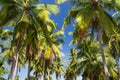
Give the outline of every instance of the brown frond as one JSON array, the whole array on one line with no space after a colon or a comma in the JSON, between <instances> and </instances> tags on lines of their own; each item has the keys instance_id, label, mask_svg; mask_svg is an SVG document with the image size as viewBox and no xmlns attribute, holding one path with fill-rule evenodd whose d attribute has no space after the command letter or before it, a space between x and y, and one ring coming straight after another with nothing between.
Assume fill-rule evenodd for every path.
<instances>
[{"instance_id":1,"label":"brown frond","mask_svg":"<svg viewBox=\"0 0 120 80\"><path fill-rule=\"evenodd\" d=\"M50 55L50 66L52 64L54 60L54 56L55 56L52 52Z\"/></svg>"},{"instance_id":2,"label":"brown frond","mask_svg":"<svg viewBox=\"0 0 120 80\"><path fill-rule=\"evenodd\" d=\"M26 55L27 59L31 59L33 57L33 53L31 44L28 44L26 48Z\"/></svg>"}]
</instances>

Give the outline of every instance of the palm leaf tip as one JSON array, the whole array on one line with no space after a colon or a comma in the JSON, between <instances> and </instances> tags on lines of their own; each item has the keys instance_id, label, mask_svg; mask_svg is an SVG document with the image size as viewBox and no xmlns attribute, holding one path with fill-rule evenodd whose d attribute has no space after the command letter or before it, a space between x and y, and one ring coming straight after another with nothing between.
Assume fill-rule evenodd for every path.
<instances>
[{"instance_id":1,"label":"palm leaf tip","mask_svg":"<svg viewBox=\"0 0 120 80\"><path fill-rule=\"evenodd\" d=\"M69 0L56 0L56 4L60 4L68 1Z\"/></svg>"},{"instance_id":2,"label":"palm leaf tip","mask_svg":"<svg viewBox=\"0 0 120 80\"><path fill-rule=\"evenodd\" d=\"M55 54L60 58L62 57L62 55L60 51L57 46L53 45L52 47Z\"/></svg>"},{"instance_id":3,"label":"palm leaf tip","mask_svg":"<svg viewBox=\"0 0 120 80\"><path fill-rule=\"evenodd\" d=\"M57 15L59 12L59 7L57 5L49 4L47 5L47 9L53 13L53 14Z\"/></svg>"}]
</instances>

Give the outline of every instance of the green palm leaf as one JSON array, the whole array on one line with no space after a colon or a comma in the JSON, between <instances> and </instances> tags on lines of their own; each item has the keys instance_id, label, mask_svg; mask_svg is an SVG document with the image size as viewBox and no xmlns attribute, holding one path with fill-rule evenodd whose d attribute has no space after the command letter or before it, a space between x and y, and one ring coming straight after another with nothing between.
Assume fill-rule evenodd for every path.
<instances>
[{"instance_id":1,"label":"green palm leaf","mask_svg":"<svg viewBox=\"0 0 120 80\"><path fill-rule=\"evenodd\" d=\"M99 18L98 17L100 24L100 25L103 29L103 31L104 29L107 36L112 33L113 33L113 29L115 26L113 23L113 22L108 14L104 11L102 7L99 6L98 8L99 12L98 16Z\"/></svg>"}]
</instances>

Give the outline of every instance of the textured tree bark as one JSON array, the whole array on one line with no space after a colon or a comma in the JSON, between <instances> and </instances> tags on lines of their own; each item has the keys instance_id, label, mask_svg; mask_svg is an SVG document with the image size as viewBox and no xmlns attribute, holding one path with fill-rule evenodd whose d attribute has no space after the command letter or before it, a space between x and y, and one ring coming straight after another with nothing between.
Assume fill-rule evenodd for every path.
<instances>
[{"instance_id":1,"label":"textured tree bark","mask_svg":"<svg viewBox=\"0 0 120 80\"><path fill-rule=\"evenodd\" d=\"M116 53L116 62L118 70L118 80L120 80L120 72L119 61L119 57Z\"/></svg>"},{"instance_id":2,"label":"textured tree bark","mask_svg":"<svg viewBox=\"0 0 120 80\"><path fill-rule=\"evenodd\" d=\"M8 78L8 80L15 80L17 71L17 69L18 65L17 67L18 61L18 54L17 51L13 58L13 62L11 68L10 74Z\"/></svg>"},{"instance_id":3,"label":"textured tree bark","mask_svg":"<svg viewBox=\"0 0 120 80\"><path fill-rule=\"evenodd\" d=\"M17 45L14 56L13 57L13 62L11 68L10 74L8 78L8 80L16 80L17 69L18 67L18 62L19 50L21 46L21 43L22 37L24 33L22 33L19 37L17 43Z\"/></svg>"},{"instance_id":4,"label":"textured tree bark","mask_svg":"<svg viewBox=\"0 0 120 80\"><path fill-rule=\"evenodd\" d=\"M98 38L100 49L103 62L104 71L106 79L106 80L110 80L108 73L108 70L105 58L104 52L102 46L102 39L101 34L102 34L100 30L98 32Z\"/></svg>"},{"instance_id":5,"label":"textured tree bark","mask_svg":"<svg viewBox=\"0 0 120 80\"><path fill-rule=\"evenodd\" d=\"M46 67L45 61L44 59L43 68L43 80L46 80L46 71L45 67Z\"/></svg>"},{"instance_id":6,"label":"textured tree bark","mask_svg":"<svg viewBox=\"0 0 120 80\"><path fill-rule=\"evenodd\" d=\"M31 60L29 58L28 65L28 80L30 80L30 72Z\"/></svg>"}]
</instances>

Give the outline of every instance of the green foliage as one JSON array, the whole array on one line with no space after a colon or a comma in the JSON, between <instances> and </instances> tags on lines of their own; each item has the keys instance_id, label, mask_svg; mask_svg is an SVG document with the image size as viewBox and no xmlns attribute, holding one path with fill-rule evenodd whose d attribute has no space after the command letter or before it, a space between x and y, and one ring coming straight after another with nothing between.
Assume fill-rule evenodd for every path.
<instances>
[{"instance_id":1,"label":"green foliage","mask_svg":"<svg viewBox=\"0 0 120 80\"><path fill-rule=\"evenodd\" d=\"M98 7L99 11L100 11L99 16L100 25L103 29L105 32L107 36L111 34L112 32L113 34L113 30L112 30L115 26L113 21L112 21L110 17L103 9L104 8ZM101 18L101 16L102 16L102 17ZM104 20L104 21L103 22L103 20Z\"/></svg>"},{"instance_id":2,"label":"green foliage","mask_svg":"<svg viewBox=\"0 0 120 80\"><path fill-rule=\"evenodd\" d=\"M76 80L78 75L82 75L83 79L84 80L105 80L105 76L103 70L103 64L102 57L101 57L99 44L95 38L99 36L94 36L96 33L97 35L100 30L102 33L102 43L105 47L101 46L104 48L104 54L109 72L109 77L110 75L113 79L118 80L118 75L117 68L119 68L117 64L116 55L119 59L119 41L120 43L119 34L120 31L119 26L120 26L119 21L120 1L118 0L62 0L55 0L57 5L66 2L70 2L73 3L73 7L68 11L68 14L64 20L64 23L61 30L60 31L54 21L50 18L51 13L55 14L56 16L59 12L59 8L58 6L54 4L41 4L37 2L40 0L0 0L1 9L0 10L0 39L1 41L0 46L2 49L2 54L1 54L2 60L1 59L0 62L0 80L4 80L2 76L3 74L7 74L8 72L6 68L4 66L4 61L2 61L3 60L8 60L8 62L10 66L15 62L14 59L16 53L20 55L18 60L17 67L20 71L21 67L27 68L26 67L26 63L28 63L28 68L29 66L28 73L29 73L33 71L33 76L29 76L31 80L37 80L44 76L45 80L52 80L54 79L50 76L55 73L56 75L56 79L58 80L61 76L64 71L63 66L64 68L64 66L61 60L62 55L61 52L61 43L64 43L64 40L60 37L64 35L64 31L65 27L71 24L72 20L74 20L74 25L75 31L70 33L70 34L73 38L73 39L70 44L70 45L74 45L74 48L70 50L69 60L69 64L68 64L66 69L65 70L65 74L64 76L66 80ZM108 14L107 10L114 10L118 12L114 15L114 21L112 17L112 16ZM2 28L7 25L12 26L13 30L2 29ZM17 80L19 80L20 76L16 76ZM30 79L26 78L26 80ZM115 15L117 14L118 16Z\"/></svg>"},{"instance_id":3,"label":"green foliage","mask_svg":"<svg viewBox=\"0 0 120 80\"><path fill-rule=\"evenodd\" d=\"M40 9L45 9L55 14L58 14L59 10L58 6L51 4L37 4L36 6L35 4L35 9L42 10Z\"/></svg>"},{"instance_id":4,"label":"green foliage","mask_svg":"<svg viewBox=\"0 0 120 80\"><path fill-rule=\"evenodd\" d=\"M8 60L13 63L15 61L9 60L14 58L17 51L19 55L18 63L17 64L19 69L21 68L21 64L24 68L26 65L25 65L27 61L31 61L29 65L30 65L30 71L35 70L35 75L39 73L39 77L42 76L36 69L40 68L40 70L44 71L43 67L45 67L45 70L49 69L49 65L48 67L47 60L52 65L55 58L55 56L60 57L61 57L61 53L59 49L60 44L62 41L62 39L58 38L60 36L64 34L62 31L55 31L57 28L56 24L50 18L50 12L56 15L58 14L59 10L58 6L53 4L38 4L38 0L12 0L7 2L6 0L0 0L0 5L1 3L2 7L0 11L0 26L1 28L6 25L9 25L13 27L14 29L13 31L5 30L2 31L0 36L3 37L7 35L10 35L11 37L10 44L9 48L8 46L4 52L3 50L2 57L5 60L9 59ZM35 64L34 60L36 61L36 57L38 59L37 61L40 62L47 64L46 66L41 65L43 64L38 63L35 65L33 64ZM38 50L42 50L43 51L41 55L40 54ZM41 57L43 53L44 58L42 59ZM61 72L55 71L59 73ZM35 56L38 55L39 55L41 56ZM46 73L45 74L46 76Z\"/></svg>"},{"instance_id":5,"label":"green foliage","mask_svg":"<svg viewBox=\"0 0 120 80\"><path fill-rule=\"evenodd\" d=\"M72 49L71 52L70 58L69 62L70 61L68 66L66 70L65 76L66 80L70 80L70 79L75 77L79 75L82 75L82 78L86 80L86 79L93 80L95 79L96 80L96 79L101 80L101 79L105 80L105 78L103 70L103 65L102 67L103 62L101 56L99 48L99 43L96 41L91 41L88 37L86 40L79 42L78 46L77 47L77 48ZM116 64L115 59L109 54L111 53L105 53L105 56L107 64L109 71L109 75L116 80L118 79L118 77L115 66L116 66Z\"/></svg>"},{"instance_id":6,"label":"green foliage","mask_svg":"<svg viewBox=\"0 0 120 80\"><path fill-rule=\"evenodd\" d=\"M0 60L0 79L6 80L1 76L8 73L8 71L4 66L4 61L2 60Z\"/></svg>"}]
</instances>

